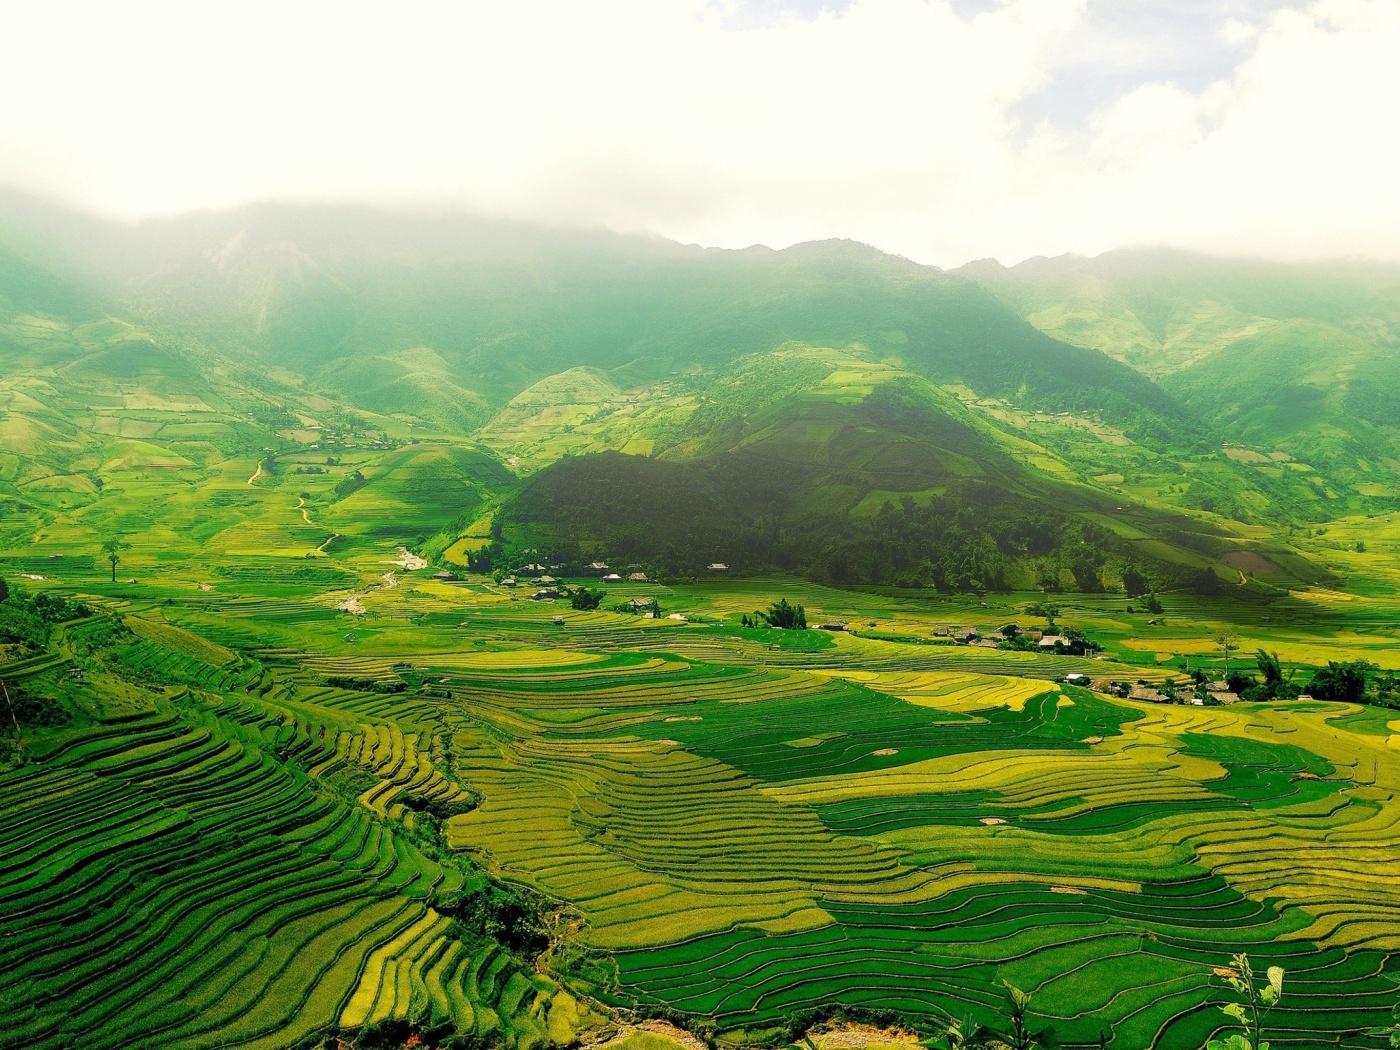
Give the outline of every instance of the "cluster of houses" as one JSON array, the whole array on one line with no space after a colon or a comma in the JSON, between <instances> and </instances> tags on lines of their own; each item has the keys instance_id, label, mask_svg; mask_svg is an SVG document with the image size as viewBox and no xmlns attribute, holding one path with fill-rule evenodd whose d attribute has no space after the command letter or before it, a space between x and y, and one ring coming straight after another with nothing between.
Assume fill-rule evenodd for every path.
<instances>
[{"instance_id":1,"label":"cluster of houses","mask_svg":"<svg viewBox=\"0 0 1400 1050\"><path fill-rule=\"evenodd\" d=\"M948 639L957 644L993 649L1015 642L1025 645L1032 643L1041 652L1079 655L1094 648L1092 644L1060 634L1046 634L1042 631L1022 629L1013 623L996 630L982 630L974 627L938 626L932 631L935 638Z\"/></svg>"},{"instance_id":2,"label":"cluster of houses","mask_svg":"<svg viewBox=\"0 0 1400 1050\"><path fill-rule=\"evenodd\" d=\"M1068 684L1083 685L1095 691L1122 698L1152 703L1204 706L1229 705L1240 701L1241 697L1230 689L1225 681L1211 681L1198 688L1181 691L1168 684L1160 687L1141 682L1129 682L1091 677L1081 674L1065 675L1064 681Z\"/></svg>"}]
</instances>

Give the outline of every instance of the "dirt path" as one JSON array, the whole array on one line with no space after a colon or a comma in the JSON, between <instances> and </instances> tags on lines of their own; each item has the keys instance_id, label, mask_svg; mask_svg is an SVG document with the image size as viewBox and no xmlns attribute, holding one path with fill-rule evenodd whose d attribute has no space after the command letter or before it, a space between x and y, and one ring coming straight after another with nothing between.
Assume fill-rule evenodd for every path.
<instances>
[{"instance_id":1,"label":"dirt path","mask_svg":"<svg viewBox=\"0 0 1400 1050\"><path fill-rule=\"evenodd\" d=\"M246 484L250 486L262 475L262 468L261 461L258 462L257 468L252 476L248 479Z\"/></svg>"},{"instance_id":2,"label":"dirt path","mask_svg":"<svg viewBox=\"0 0 1400 1050\"><path fill-rule=\"evenodd\" d=\"M304 497L298 497L297 508L300 512L305 523L310 526L324 528L324 526L320 526L310 518L308 509L306 509ZM325 553L325 548L332 542L339 537L340 534L332 532L315 550L319 553Z\"/></svg>"}]
</instances>

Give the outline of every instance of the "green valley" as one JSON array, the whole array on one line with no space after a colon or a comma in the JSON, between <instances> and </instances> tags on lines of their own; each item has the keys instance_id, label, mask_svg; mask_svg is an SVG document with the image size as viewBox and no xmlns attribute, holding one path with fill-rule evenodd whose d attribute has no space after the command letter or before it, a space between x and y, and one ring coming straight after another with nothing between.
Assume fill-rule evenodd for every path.
<instances>
[{"instance_id":1,"label":"green valley","mask_svg":"<svg viewBox=\"0 0 1400 1050\"><path fill-rule=\"evenodd\" d=\"M1232 956L1284 970L1283 998L1267 1019L1272 1047L1380 1047L1400 994L1400 693L1400 417L1392 398L1400 285L1384 267L1317 271L1147 254L936 270L845 240L726 252L642 237L353 208L264 206L122 225L8 194L0 203L0 724L0 1047L615 1048L943 1046L962 1017L1009 1033L1007 984L1029 993L1035 1046L1196 1049L1230 1029Z\"/></svg>"}]
</instances>

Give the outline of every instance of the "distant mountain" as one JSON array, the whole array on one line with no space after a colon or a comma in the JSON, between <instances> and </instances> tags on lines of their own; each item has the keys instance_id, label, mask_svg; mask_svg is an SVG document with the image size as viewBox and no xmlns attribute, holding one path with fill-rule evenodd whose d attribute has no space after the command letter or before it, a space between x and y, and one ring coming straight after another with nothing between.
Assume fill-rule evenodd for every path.
<instances>
[{"instance_id":1,"label":"distant mountain","mask_svg":"<svg viewBox=\"0 0 1400 1050\"><path fill-rule=\"evenodd\" d=\"M1091 259L1074 256L1033 259L1008 269L986 260L955 271L978 282L1047 334L1077 345L1099 349L1157 378L1184 408L1211 425L1226 438L1265 456L1275 452L1326 475L1340 500L1348 488L1388 500L1400 492L1400 265L1355 262L1291 265L1218 259L1169 251L1117 251Z\"/></svg>"},{"instance_id":2,"label":"distant mountain","mask_svg":"<svg viewBox=\"0 0 1400 1050\"><path fill-rule=\"evenodd\" d=\"M0 390L18 455L0 489L48 522L78 511L95 524L111 484L169 495L168 477L215 488L241 470L245 489L276 484L278 457L325 481L302 490L343 544L396 536L444 549L493 525L503 542L525 537L682 565L721 545L749 568L775 564L831 579L928 583L943 587L1032 585L1102 587L1131 560L1157 566L1163 583L1234 577L1227 554L1262 547L1232 523L1271 521L1308 494L1308 479L1270 478L1222 455L1207 418L1230 421L1196 395L1185 405L1148 377L1093 347L1075 346L1040 332L978 283L843 240L729 252L601 232L558 230L450 216L394 215L365 209L264 206L130 225L95 220L11 195L0 197L0 359L11 363ZM1316 571L1270 547L1281 579L1314 579ZM355 449L355 476L327 450ZM405 445L443 445L442 455L394 452Z\"/></svg>"}]
</instances>

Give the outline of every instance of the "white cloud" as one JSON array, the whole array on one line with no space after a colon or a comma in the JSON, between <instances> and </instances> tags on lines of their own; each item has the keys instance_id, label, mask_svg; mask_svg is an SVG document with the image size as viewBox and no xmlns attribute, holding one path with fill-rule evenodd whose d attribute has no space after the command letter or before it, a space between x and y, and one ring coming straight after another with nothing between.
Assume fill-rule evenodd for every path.
<instances>
[{"instance_id":1,"label":"white cloud","mask_svg":"<svg viewBox=\"0 0 1400 1050\"><path fill-rule=\"evenodd\" d=\"M1388 113L1400 95L1400 7L1389 0L1325 0L1303 11L1278 11L1249 36L1223 19L1215 30L1247 50L1235 73L1198 92L1158 81L1132 87L1078 128L1019 126L1017 105L1055 85L1095 12L1086 0L1010 0L965 19L945 0L863 0L733 29L734 5L700 0L536 0L499 4L421 0L393 6L325 1L207 5L141 0L120 5L64 2L5 7L0 32L11 45L0 78L0 177L20 178L125 215L168 212L268 197L450 204L517 217L652 230L676 238L730 246L848 235L937 264L1148 242L1279 255L1366 253L1400 257L1400 206L1390 188L1399 156Z\"/></svg>"}]
</instances>

